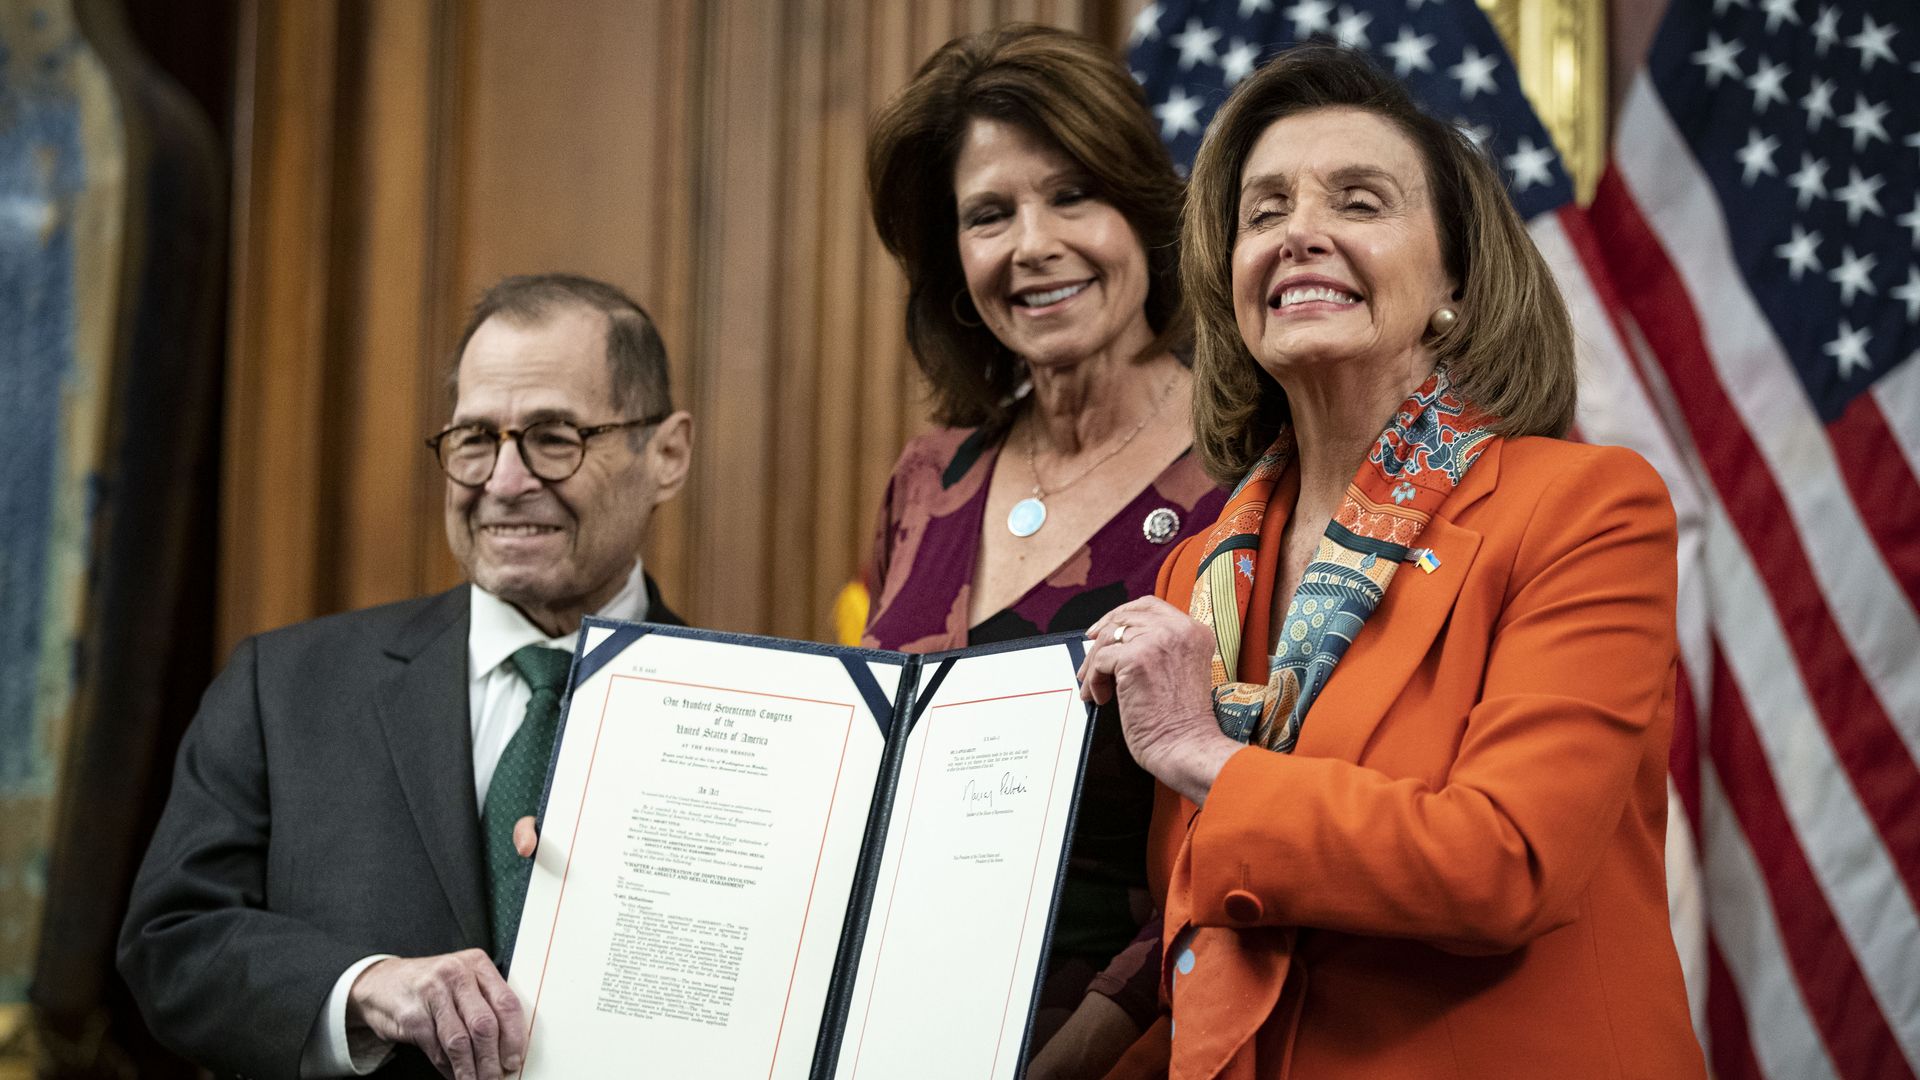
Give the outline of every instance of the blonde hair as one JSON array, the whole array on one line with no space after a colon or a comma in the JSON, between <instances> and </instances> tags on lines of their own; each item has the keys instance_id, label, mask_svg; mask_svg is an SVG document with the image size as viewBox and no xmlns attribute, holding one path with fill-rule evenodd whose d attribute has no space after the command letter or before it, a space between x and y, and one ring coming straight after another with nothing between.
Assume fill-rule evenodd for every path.
<instances>
[{"instance_id":1,"label":"blonde hair","mask_svg":"<svg viewBox=\"0 0 1920 1080\"><path fill-rule=\"evenodd\" d=\"M1462 397L1494 417L1494 428L1503 435L1564 435L1574 417L1577 381L1571 326L1564 301L1490 162L1461 131L1420 111L1405 88L1357 52L1316 44L1286 51L1240 85L1212 120L1192 169L1183 224L1181 276L1194 319L1194 442L1208 473L1224 485L1236 482L1275 439L1289 415L1284 391L1255 361L1238 329L1232 299L1232 257L1237 235L1241 176L1254 144L1273 123L1287 116L1330 107L1356 108L1380 116L1408 138L1424 161L1444 266L1458 286L1459 320L1451 330L1429 337L1428 346Z\"/></svg>"}]
</instances>

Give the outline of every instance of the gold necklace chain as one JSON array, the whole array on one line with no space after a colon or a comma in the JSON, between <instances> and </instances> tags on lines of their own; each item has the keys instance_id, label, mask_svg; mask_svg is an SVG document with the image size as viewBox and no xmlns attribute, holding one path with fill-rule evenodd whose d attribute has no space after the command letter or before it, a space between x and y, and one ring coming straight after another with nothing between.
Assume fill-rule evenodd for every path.
<instances>
[{"instance_id":1,"label":"gold necklace chain","mask_svg":"<svg viewBox=\"0 0 1920 1080\"><path fill-rule=\"evenodd\" d=\"M1037 441L1037 428L1030 431L1026 449L1026 456L1033 481L1032 498L1043 501L1048 495L1059 494L1085 478L1121 452L1159 415L1179 378L1178 371L1167 382L1151 411L1112 449L1098 459L1071 480L1049 491L1044 486L1038 472L1035 448Z\"/></svg>"}]
</instances>

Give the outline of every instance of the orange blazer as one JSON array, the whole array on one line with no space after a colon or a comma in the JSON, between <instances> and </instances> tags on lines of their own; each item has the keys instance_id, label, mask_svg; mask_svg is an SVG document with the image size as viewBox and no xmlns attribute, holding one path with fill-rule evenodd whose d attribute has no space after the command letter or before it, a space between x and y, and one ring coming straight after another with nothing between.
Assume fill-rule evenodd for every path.
<instances>
[{"instance_id":1,"label":"orange blazer","mask_svg":"<svg viewBox=\"0 0 1920 1080\"><path fill-rule=\"evenodd\" d=\"M1172 1077L1556 1078L1704 1077L1668 921L1663 860L1675 661L1675 518L1663 484L1643 459L1628 450L1520 437L1492 444L1418 540L1440 560L1432 573L1405 564L1310 711L1291 756L1248 747L1225 764L1202 809L1160 787L1148 856L1167 922L1163 994L1176 978L1204 982L1174 989ZM1271 596L1287 507L1277 499L1263 527L1239 677L1266 682ZM1157 595L1186 608L1204 539L1176 548L1161 571ZM1179 973L1178 937L1189 924L1230 944L1211 967Z\"/></svg>"}]
</instances>

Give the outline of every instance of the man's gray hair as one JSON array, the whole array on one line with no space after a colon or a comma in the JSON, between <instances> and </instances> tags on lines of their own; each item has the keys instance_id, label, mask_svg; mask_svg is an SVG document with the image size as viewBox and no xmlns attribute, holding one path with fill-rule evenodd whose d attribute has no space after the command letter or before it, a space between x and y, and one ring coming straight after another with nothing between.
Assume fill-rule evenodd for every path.
<instances>
[{"instance_id":1,"label":"man's gray hair","mask_svg":"<svg viewBox=\"0 0 1920 1080\"><path fill-rule=\"evenodd\" d=\"M458 341L449 385L457 397L459 362L471 338L488 319L498 316L521 326L535 325L567 306L578 306L603 313L609 321L605 345L610 371L614 406L629 416L673 411L665 347L648 312L616 286L581 275L562 273L512 275L491 286L475 305Z\"/></svg>"}]
</instances>

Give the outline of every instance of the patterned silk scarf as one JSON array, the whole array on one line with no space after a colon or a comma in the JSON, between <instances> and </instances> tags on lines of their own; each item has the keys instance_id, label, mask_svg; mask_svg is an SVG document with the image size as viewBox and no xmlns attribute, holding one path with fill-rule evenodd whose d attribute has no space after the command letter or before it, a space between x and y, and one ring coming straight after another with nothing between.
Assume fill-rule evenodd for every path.
<instances>
[{"instance_id":1,"label":"patterned silk scarf","mask_svg":"<svg viewBox=\"0 0 1920 1080\"><path fill-rule=\"evenodd\" d=\"M1288 425L1238 486L1206 541L1189 613L1213 631L1216 646L1211 667L1215 715L1223 732L1232 738L1286 754L1295 747L1303 718L1404 561L1420 561L1431 571L1433 555L1414 546L1433 514L1452 493L1492 436L1492 418L1468 405L1451 387L1443 370L1438 370L1398 409L1349 486L1289 604L1266 685L1234 681L1253 586L1254 552L1273 488L1295 461L1294 433Z\"/></svg>"}]
</instances>

